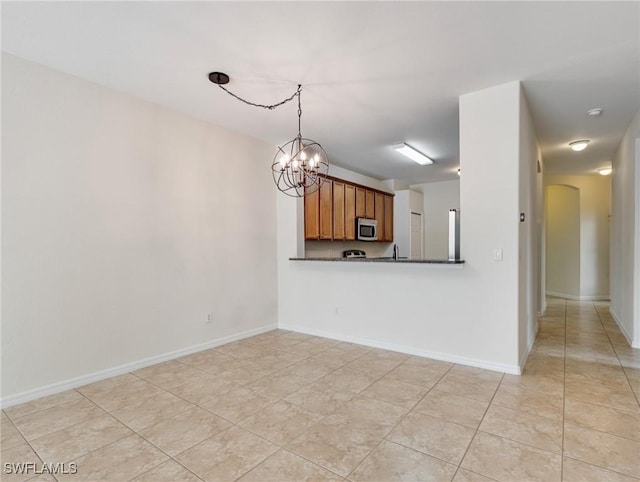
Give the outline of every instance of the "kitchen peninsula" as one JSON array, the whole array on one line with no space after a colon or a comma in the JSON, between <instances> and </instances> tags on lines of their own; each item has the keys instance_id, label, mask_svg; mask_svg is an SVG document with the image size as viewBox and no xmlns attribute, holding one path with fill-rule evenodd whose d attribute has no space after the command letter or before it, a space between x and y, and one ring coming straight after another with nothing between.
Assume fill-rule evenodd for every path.
<instances>
[{"instance_id":1,"label":"kitchen peninsula","mask_svg":"<svg viewBox=\"0 0 640 482\"><path fill-rule=\"evenodd\" d=\"M366 184L354 182L349 175L346 179L328 175L320 188L307 194L301 202L304 214L299 221L304 225L299 234L304 236L304 249L298 249L297 257L288 258L292 261L309 261L402 264L430 264L463 266L464 262L459 255L459 249L446 251L446 227L437 233L442 240L442 249L425 256L423 244L424 229L423 220L423 193L405 189L394 192L391 185L372 185L370 180ZM434 223L435 218L430 218L429 222ZM456 233L460 224L456 223ZM446 211L441 215L445 219Z\"/></svg>"},{"instance_id":2,"label":"kitchen peninsula","mask_svg":"<svg viewBox=\"0 0 640 482\"><path fill-rule=\"evenodd\" d=\"M409 259L405 258L395 259L391 257L363 258L331 257L310 257L298 258L294 257L288 259L292 261L326 261L335 262L358 263L379 263L422 264L458 265L461 266L466 262L464 260L432 259Z\"/></svg>"}]
</instances>

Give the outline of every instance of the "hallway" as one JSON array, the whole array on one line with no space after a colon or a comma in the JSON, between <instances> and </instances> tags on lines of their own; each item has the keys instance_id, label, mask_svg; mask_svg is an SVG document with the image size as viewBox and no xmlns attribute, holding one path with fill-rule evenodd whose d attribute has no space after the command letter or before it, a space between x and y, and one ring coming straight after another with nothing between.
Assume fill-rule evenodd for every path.
<instances>
[{"instance_id":1,"label":"hallway","mask_svg":"<svg viewBox=\"0 0 640 482\"><path fill-rule=\"evenodd\" d=\"M631 348L608 312L608 302L580 302L548 297L546 313L539 319L539 328L535 344L521 378L506 375L493 403L500 403L502 395L500 391L508 387L507 393L517 394L512 401L518 409L552 417L563 416L563 481L576 481L633 480L620 475L624 474L640 478L640 350ZM596 467L611 469L619 474L601 470Z\"/></svg>"}]
</instances>

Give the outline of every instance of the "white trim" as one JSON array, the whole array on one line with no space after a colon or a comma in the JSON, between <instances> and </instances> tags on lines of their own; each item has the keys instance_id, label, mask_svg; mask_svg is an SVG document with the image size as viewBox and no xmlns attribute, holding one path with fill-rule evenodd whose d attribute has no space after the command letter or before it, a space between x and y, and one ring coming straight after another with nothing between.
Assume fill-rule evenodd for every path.
<instances>
[{"instance_id":1,"label":"white trim","mask_svg":"<svg viewBox=\"0 0 640 482\"><path fill-rule=\"evenodd\" d=\"M536 338L539 326L537 318L535 322L532 328L533 328L529 334L529 337L527 349L519 361L519 372L516 374L520 375L524 368L529 355L535 343Z\"/></svg>"},{"instance_id":2,"label":"white trim","mask_svg":"<svg viewBox=\"0 0 640 482\"><path fill-rule=\"evenodd\" d=\"M570 300L581 301L610 301L610 296L608 295L583 296L578 296L561 293L550 291L546 291L546 295Z\"/></svg>"},{"instance_id":3,"label":"white trim","mask_svg":"<svg viewBox=\"0 0 640 482\"><path fill-rule=\"evenodd\" d=\"M165 361L177 358L225 344L234 341L257 335L278 328L277 324L274 323L236 334L216 339L203 343L155 356L73 378L4 397L0 399L0 407L5 408L71 389L108 378L126 373Z\"/></svg>"},{"instance_id":4,"label":"white trim","mask_svg":"<svg viewBox=\"0 0 640 482\"><path fill-rule=\"evenodd\" d=\"M633 288L632 293L637 294L631 300L632 306L632 331L634 335L631 345L634 348L640 348L640 302L637 295L640 291L640 127L639 125L635 145L635 172L636 176L634 188L635 198L634 209L635 213L634 228L634 233L635 245L633 255L635 262L633 277Z\"/></svg>"},{"instance_id":5,"label":"white trim","mask_svg":"<svg viewBox=\"0 0 640 482\"><path fill-rule=\"evenodd\" d=\"M633 346L632 336L628 333L627 329L621 321L615 312L612 307L609 307L609 312L620 330L629 344L632 348L640 348L640 347Z\"/></svg>"},{"instance_id":6,"label":"white trim","mask_svg":"<svg viewBox=\"0 0 640 482\"><path fill-rule=\"evenodd\" d=\"M290 324L280 323L278 328L286 330L317 336L377 348L444 361L466 365L490 370L505 373L520 375L522 370L516 365L512 365L489 362L470 358L418 349L409 346L390 343L364 338L319 330L309 329Z\"/></svg>"},{"instance_id":7,"label":"white trim","mask_svg":"<svg viewBox=\"0 0 640 482\"><path fill-rule=\"evenodd\" d=\"M542 300L541 307L541 312L538 312L538 315L541 316L543 315L547 308L546 296L544 296Z\"/></svg>"}]
</instances>

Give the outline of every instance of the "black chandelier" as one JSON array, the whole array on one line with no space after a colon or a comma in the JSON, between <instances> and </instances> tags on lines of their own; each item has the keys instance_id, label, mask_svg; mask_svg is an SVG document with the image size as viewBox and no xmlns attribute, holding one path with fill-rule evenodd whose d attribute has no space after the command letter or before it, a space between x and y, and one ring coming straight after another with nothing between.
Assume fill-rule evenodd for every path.
<instances>
[{"instance_id":1,"label":"black chandelier","mask_svg":"<svg viewBox=\"0 0 640 482\"><path fill-rule=\"evenodd\" d=\"M323 184L328 173L329 165L327 154L321 145L314 140L302 137L301 132L301 118L302 114L301 101L301 95L302 85L298 85L296 92L289 97L278 103L270 105L257 104L246 100L231 92L223 86L229 82L229 75L219 72L211 72L208 79L233 97L248 105L272 110L292 100L297 97L298 103L298 132L295 138L278 148L272 163L272 173L275 184L280 191L292 197L302 197L315 191Z\"/></svg>"}]
</instances>

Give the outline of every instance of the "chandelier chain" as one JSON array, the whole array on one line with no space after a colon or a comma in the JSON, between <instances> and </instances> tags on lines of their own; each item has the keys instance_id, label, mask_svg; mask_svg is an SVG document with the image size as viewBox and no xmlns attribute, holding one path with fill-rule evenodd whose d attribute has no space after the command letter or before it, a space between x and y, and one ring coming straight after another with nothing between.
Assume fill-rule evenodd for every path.
<instances>
[{"instance_id":1,"label":"chandelier chain","mask_svg":"<svg viewBox=\"0 0 640 482\"><path fill-rule=\"evenodd\" d=\"M219 88L238 100L246 104L251 106L263 108L268 110L272 110L289 102L293 100L297 95L298 97L299 110L298 108L299 117L301 115L300 102L300 94L302 86L299 84L296 92L289 97L275 104L270 104L270 105L254 103L250 101L246 100L235 94L220 84L217 84Z\"/></svg>"},{"instance_id":2,"label":"chandelier chain","mask_svg":"<svg viewBox=\"0 0 640 482\"><path fill-rule=\"evenodd\" d=\"M298 85L298 89L296 94L298 97L298 137L301 137L301 118L302 114L301 103L301 85Z\"/></svg>"}]
</instances>

